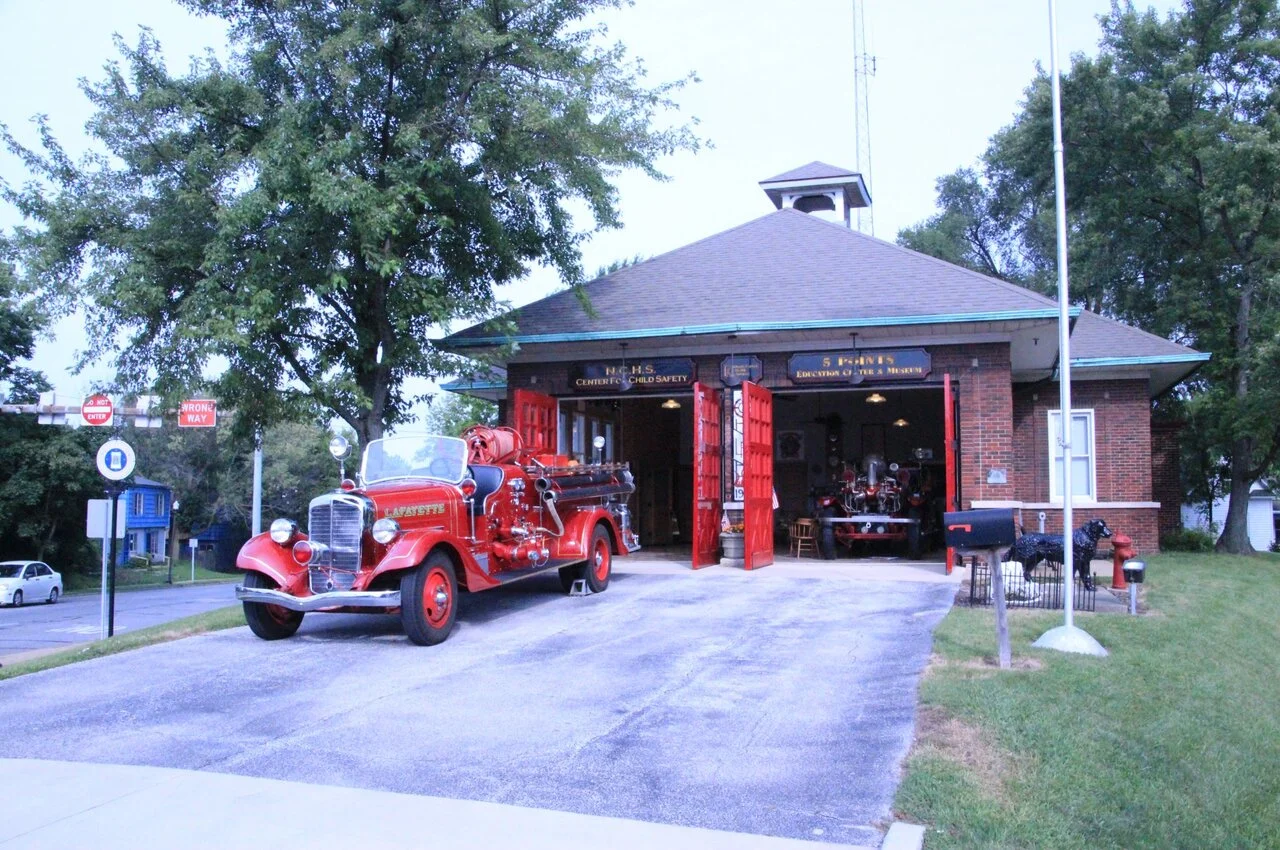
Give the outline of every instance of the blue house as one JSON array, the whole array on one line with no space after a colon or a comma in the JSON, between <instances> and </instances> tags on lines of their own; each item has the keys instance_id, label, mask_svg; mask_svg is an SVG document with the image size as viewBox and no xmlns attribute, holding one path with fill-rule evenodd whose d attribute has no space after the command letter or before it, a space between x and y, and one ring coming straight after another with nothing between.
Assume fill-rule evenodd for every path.
<instances>
[{"instance_id":1,"label":"blue house","mask_svg":"<svg viewBox=\"0 0 1280 850\"><path fill-rule=\"evenodd\" d=\"M123 544L119 549L118 565L125 565L131 555L148 555L152 561L162 560L167 552L171 519L171 488L167 485L136 475L132 485L121 497L126 503L126 526Z\"/></svg>"}]
</instances>

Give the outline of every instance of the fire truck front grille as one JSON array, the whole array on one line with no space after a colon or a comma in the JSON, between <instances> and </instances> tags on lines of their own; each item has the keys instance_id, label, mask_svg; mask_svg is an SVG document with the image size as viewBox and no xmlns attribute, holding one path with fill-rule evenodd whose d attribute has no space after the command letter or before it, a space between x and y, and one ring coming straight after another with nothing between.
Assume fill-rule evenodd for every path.
<instances>
[{"instance_id":1,"label":"fire truck front grille","mask_svg":"<svg viewBox=\"0 0 1280 850\"><path fill-rule=\"evenodd\" d=\"M309 520L309 538L319 545L309 568L310 589L316 593L351 589L361 562L360 544L364 528L362 502L348 496L324 496L311 501Z\"/></svg>"}]
</instances>

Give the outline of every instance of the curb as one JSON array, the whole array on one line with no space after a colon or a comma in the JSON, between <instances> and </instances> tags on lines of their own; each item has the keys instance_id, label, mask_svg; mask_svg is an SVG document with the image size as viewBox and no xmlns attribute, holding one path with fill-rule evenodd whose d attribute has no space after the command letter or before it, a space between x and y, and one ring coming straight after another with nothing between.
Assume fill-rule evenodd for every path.
<instances>
[{"instance_id":1,"label":"curb","mask_svg":"<svg viewBox=\"0 0 1280 850\"><path fill-rule=\"evenodd\" d=\"M894 821L886 833L880 850L922 850L925 836L925 827L900 821Z\"/></svg>"}]
</instances>

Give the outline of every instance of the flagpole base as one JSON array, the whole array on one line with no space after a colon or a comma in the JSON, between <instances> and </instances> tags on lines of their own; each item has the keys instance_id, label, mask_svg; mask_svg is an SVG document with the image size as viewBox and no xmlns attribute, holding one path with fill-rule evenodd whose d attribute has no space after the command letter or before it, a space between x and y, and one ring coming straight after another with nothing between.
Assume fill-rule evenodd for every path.
<instances>
[{"instance_id":1,"label":"flagpole base","mask_svg":"<svg viewBox=\"0 0 1280 850\"><path fill-rule=\"evenodd\" d=\"M1062 625L1051 629L1045 633L1032 644L1033 647L1050 649L1066 652L1104 657L1109 655L1108 651L1094 638L1079 627Z\"/></svg>"}]
</instances>

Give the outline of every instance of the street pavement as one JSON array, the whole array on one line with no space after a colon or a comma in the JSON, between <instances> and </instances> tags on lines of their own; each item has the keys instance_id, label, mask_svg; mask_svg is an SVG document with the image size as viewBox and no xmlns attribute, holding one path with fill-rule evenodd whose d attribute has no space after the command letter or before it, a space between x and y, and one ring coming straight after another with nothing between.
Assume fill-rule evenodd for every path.
<instances>
[{"instance_id":1,"label":"street pavement","mask_svg":"<svg viewBox=\"0 0 1280 850\"><path fill-rule=\"evenodd\" d=\"M56 649L99 639L101 632L100 593L64 596L55 604L29 604L18 608L0 607L0 663L33 650ZM235 604L233 583L215 583L116 592L115 633L121 634Z\"/></svg>"},{"instance_id":2,"label":"street pavement","mask_svg":"<svg viewBox=\"0 0 1280 850\"><path fill-rule=\"evenodd\" d=\"M865 846L878 844L912 734L917 681L929 655L932 629L950 607L955 584L798 578L758 573L617 574L606 593L575 599L558 593L554 574L464 599L455 633L441 646L424 648L407 643L395 617L309 614L297 638L262 642L241 627L0 682L0 709L8 716L7 756L184 769L484 802L664 824ZM331 807L318 792L313 812L291 808L288 817L365 818L375 813Z\"/></svg>"}]
</instances>

